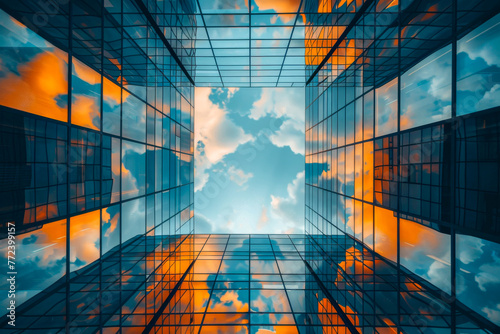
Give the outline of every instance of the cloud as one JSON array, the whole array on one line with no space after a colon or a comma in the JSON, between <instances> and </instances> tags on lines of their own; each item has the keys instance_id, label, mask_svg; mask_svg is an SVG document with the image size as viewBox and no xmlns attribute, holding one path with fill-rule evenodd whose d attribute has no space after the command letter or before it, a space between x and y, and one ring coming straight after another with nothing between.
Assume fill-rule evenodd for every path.
<instances>
[{"instance_id":1,"label":"cloud","mask_svg":"<svg viewBox=\"0 0 500 334\"><path fill-rule=\"evenodd\" d=\"M486 313L488 319L497 324L500 324L500 304L497 304L495 309L489 308L490 307L485 307L480 310L485 313Z\"/></svg>"},{"instance_id":2,"label":"cloud","mask_svg":"<svg viewBox=\"0 0 500 334\"><path fill-rule=\"evenodd\" d=\"M208 234L212 233L213 229L213 225L208 218L201 214L197 213L196 212L195 219L195 232L198 234Z\"/></svg>"},{"instance_id":3,"label":"cloud","mask_svg":"<svg viewBox=\"0 0 500 334\"><path fill-rule=\"evenodd\" d=\"M223 105L214 104L210 99L210 94L214 91L210 88L196 88L195 93L196 106L195 133L196 152L197 156L195 164L195 191L201 191L208 180L208 176L207 171L215 164L223 160L225 156L235 152L238 146L253 140L254 138L228 118L228 112ZM230 98L236 91L236 89L228 89L227 98Z\"/></svg>"},{"instance_id":4,"label":"cloud","mask_svg":"<svg viewBox=\"0 0 500 334\"><path fill-rule=\"evenodd\" d=\"M458 46L458 52L467 52L471 59L483 58L489 66L500 64L500 56L496 50L497 50L494 46L500 42L500 37L498 34L499 29L498 26L498 15L484 23L478 28L471 32L459 41Z\"/></svg>"},{"instance_id":5,"label":"cloud","mask_svg":"<svg viewBox=\"0 0 500 334\"><path fill-rule=\"evenodd\" d=\"M269 136L270 141L278 147L283 147L288 146L294 153L304 155L305 149L305 134L304 130L305 126L305 104L303 90L287 88L274 88L272 89L263 89L260 99L255 101L250 111L249 118L257 120L265 116L270 116L276 118L283 118L284 120L280 127Z\"/></svg>"},{"instance_id":6,"label":"cloud","mask_svg":"<svg viewBox=\"0 0 500 334\"><path fill-rule=\"evenodd\" d=\"M262 93L260 99L254 102L249 117L256 120L266 115L270 115L279 118L285 116L292 119L300 120L304 120L305 115L304 110L305 105L304 98L303 89L283 88L275 88L271 89L262 89Z\"/></svg>"},{"instance_id":7,"label":"cloud","mask_svg":"<svg viewBox=\"0 0 500 334\"><path fill-rule=\"evenodd\" d=\"M482 239L466 235L460 235L457 241L459 245L458 250L458 257L461 262L465 264L469 264L479 259L483 253L483 248L485 245L482 241Z\"/></svg>"},{"instance_id":8,"label":"cloud","mask_svg":"<svg viewBox=\"0 0 500 334\"><path fill-rule=\"evenodd\" d=\"M298 11L300 4L300 0L255 0L255 2L260 11L274 10L277 13L294 13ZM295 14L280 14L279 16L284 23L291 22L295 18Z\"/></svg>"},{"instance_id":9,"label":"cloud","mask_svg":"<svg viewBox=\"0 0 500 334\"><path fill-rule=\"evenodd\" d=\"M227 173L229 176L230 180L234 182L240 186L242 186L247 183L248 180L253 177L253 173L245 173L244 171L233 166L230 166L227 171Z\"/></svg>"},{"instance_id":10,"label":"cloud","mask_svg":"<svg viewBox=\"0 0 500 334\"><path fill-rule=\"evenodd\" d=\"M257 228L259 230L261 230L266 224L269 220L269 218L267 212L267 207L263 206L262 209L260 217L258 221Z\"/></svg>"},{"instance_id":11,"label":"cloud","mask_svg":"<svg viewBox=\"0 0 500 334\"><path fill-rule=\"evenodd\" d=\"M477 102L476 106L476 110L482 110L490 108L495 106L499 106L500 104L500 84L495 84L490 90L485 92L483 97Z\"/></svg>"},{"instance_id":12,"label":"cloud","mask_svg":"<svg viewBox=\"0 0 500 334\"><path fill-rule=\"evenodd\" d=\"M290 119L283 122L283 123L277 132L269 136L269 138L274 145L278 147L283 147L288 146L294 153L298 154L305 155L304 125Z\"/></svg>"},{"instance_id":13,"label":"cloud","mask_svg":"<svg viewBox=\"0 0 500 334\"><path fill-rule=\"evenodd\" d=\"M475 280L478 284L480 290L486 293L487 289L487 285L500 283L500 258L494 252L492 255L494 262L492 263L485 264L479 267L480 272L475 276Z\"/></svg>"},{"instance_id":14,"label":"cloud","mask_svg":"<svg viewBox=\"0 0 500 334\"><path fill-rule=\"evenodd\" d=\"M281 220L281 232L294 233L303 231L304 225L304 207L302 199L304 195L305 185L305 172L303 171L296 175L296 177L292 182L288 184L287 189L288 197L282 197L271 195L271 206L273 215L279 220Z\"/></svg>"}]
</instances>

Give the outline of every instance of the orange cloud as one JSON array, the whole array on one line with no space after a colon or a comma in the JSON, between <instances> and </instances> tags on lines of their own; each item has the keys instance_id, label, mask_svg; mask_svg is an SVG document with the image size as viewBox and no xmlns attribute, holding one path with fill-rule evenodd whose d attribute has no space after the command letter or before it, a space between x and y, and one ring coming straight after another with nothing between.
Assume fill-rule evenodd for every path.
<instances>
[{"instance_id":1,"label":"orange cloud","mask_svg":"<svg viewBox=\"0 0 500 334\"><path fill-rule=\"evenodd\" d=\"M291 13L295 13L298 11L301 1L299 0L254 0L256 4L260 11L274 10L279 16L284 23L288 23L295 19L296 14L288 14ZM248 8L248 0L245 0L245 2ZM286 14L280 14L282 13L288 13Z\"/></svg>"},{"instance_id":2,"label":"orange cloud","mask_svg":"<svg viewBox=\"0 0 500 334\"><path fill-rule=\"evenodd\" d=\"M67 120L67 108L59 106L57 102L58 97L65 100L68 93L67 71L68 69L67 54L64 52L54 47L45 49L28 62L24 63L19 63L17 67L18 74L10 72L3 62L0 65L3 72L8 73L4 77L0 79L0 85L3 89L0 92L0 104L12 108L53 119L66 122Z\"/></svg>"},{"instance_id":3,"label":"orange cloud","mask_svg":"<svg viewBox=\"0 0 500 334\"><path fill-rule=\"evenodd\" d=\"M77 258L82 261L88 264L96 260L100 257L100 250L98 244L100 237L100 210L96 210L91 212L75 216L70 218L70 261L74 262Z\"/></svg>"},{"instance_id":4,"label":"orange cloud","mask_svg":"<svg viewBox=\"0 0 500 334\"><path fill-rule=\"evenodd\" d=\"M72 100L73 98L71 117L71 123L92 129L99 130L99 122L100 112L99 101L95 98L78 94L74 94ZM97 123L98 125L94 124Z\"/></svg>"}]
</instances>

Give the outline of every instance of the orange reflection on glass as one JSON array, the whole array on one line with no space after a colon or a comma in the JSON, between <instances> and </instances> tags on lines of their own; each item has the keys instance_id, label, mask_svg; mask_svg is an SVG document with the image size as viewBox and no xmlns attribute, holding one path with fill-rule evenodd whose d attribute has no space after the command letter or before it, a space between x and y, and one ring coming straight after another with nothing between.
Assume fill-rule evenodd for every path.
<instances>
[{"instance_id":1,"label":"orange reflection on glass","mask_svg":"<svg viewBox=\"0 0 500 334\"><path fill-rule=\"evenodd\" d=\"M237 312L239 313L244 312L248 312L249 308L248 302L240 300L239 293L248 293L244 290L217 290L212 293L218 296L216 298L213 296L210 304L206 311L213 313L213 312L222 313Z\"/></svg>"},{"instance_id":2,"label":"orange reflection on glass","mask_svg":"<svg viewBox=\"0 0 500 334\"><path fill-rule=\"evenodd\" d=\"M363 202L356 200L354 201L355 207L354 211L355 221L355 225L354 229L355 233L355 237L359 240L363 240Z\"/></svg>"},{"instance_id":3,"label":"orange reflection on glass","mask_svg":"<svg viewBox=\"0 0 500 334\"><path fill-rule=\"evenodd\" d=\"M373 202L373 180L374 182L373 175L373 154L374 150L373 147L373 143L374 142L370 141L363 144L363 200L369 202Z\"/></svg>"},{"instance_id":4,"label":"orange reflection on glass","mask_svg":"<svg viewBox=\"0 0 500 334\"><path fill-rule=\"evenodd\" d=\"M91 212L75 216L70 218L70 267L71 271L79 269L91 263L100 257L100 250L99 246L100 234L100 210L96 210Z\"/></svg>"},{"instance_id":5,"label":"orange reflection on glass","mask_svg":"<svg viewBox=\"0 0 500 334\"><path fill-rule=\"evenodd\" d=\"M71 123L96 130L100 130L100 102L101 80L101 75L89 67L73 57L72 62L73 71L72 92Z\"/></svg>"},{"instance_id":6,"label":"orange reflection on glass","mask_svg":"<svg viewBox=\"0 0 500 334\"><path fill-rule=\"evenodd\" d=\"M36 207L36 221L39 221L53 218L58 216L58 207L56 203L50 203L46 205L41 205ZM30 222L26 222L26 219L30 217L31 216L27 213L24 218L25 219L25 223L29 223ZM30 203L26 203L26 208L28 209L30 205Z\"/></svg>"},{"instance_id":7,"label":"orange reflection on glass","mask_svg":"<svg viewBox=\"0 0 500 334\"><path fill-rule=\"evenodd\" d=\"M375 206L375 251L381 255L393 261L397 261L397 218L395 215L394 211Z\"/></svg>"},{"instance_id":8,"label":"orange reflection on glass","mask_svg":"<svg viewBox=\"0 0 500 334\"><path fill-rule=\"evenodd\" d=\"M305 65L312 65L316 66L320 64L325 57L336 42L345 29L343 26L330 26L320 27L309 24L305 28L305 34L306 38L305 43Z\"/></svg>"},{"instance_id":9,"label":"orange reflection on glass","mask_svg":"<svg viewBox=\"0 0 500 334\"><path fill-rule=\"evenodd\" d=\"M248 334L248 328L245 326L202 326L200 332L200 334L212 334L217 333L217 334L221 333L228 334Z\"/></svg>"},{"instance_id":10,"label":"orange reflection on glass","mask_svg":"<svg viewBox=\"0 0 500 334\"><path fill-rule=\"evenodd\" d=\"M0 81L1 90L0 91L0 104L12 108L45 117L66 122L67 120L67 96L68 92L67 71L68 66L66 53L47 43L47 47L38 49L41 51L25 62L18 59L10 61L17 61L15 72L11 70L5 60L0 63L0 69L4 74Z\"/></svg>"},{"instance_id":11,"label":"orange reflection on glass","mask_svg":"<svg viewBox=\"0 0 500 334\"><path fill-rule=\"evenodd\" d=\"M318 313L317 315L320 321L323 326L323 333L333 334L338 332L343 333L343 329L348 330L344 328L344 323L338 315L335 310L333 306L327 298L323 298L322 300L318 301Z\"/></svg>"},{"instance_id":12,"label":"orange reflection on glass","mask_svg":"<svg viewBox=\"0 0 500 334\"><path fill-rule=\"evenodd\" d=\"M295 13L298 11L301 0L253 0L259 9L259 11L273 10L277 13ZM279 16L285 24L290 22L295 19L296 14L279 14ZM248 7L248 0L245 1Z\"/></svg>"},{"instance_id":13,"label":"orange reflection on glass","mask_svg":"<svg viewBox=\"0 0 500 334\"><path fill-rule=\"evenodd\" d=\"M359 199L363 199L363 144L356 144L355 147L355 152L354 181L354 185L355 195L354 193L355 198Z\"/></svg>"},{"instance_id":14,"label":"orange reflection on glass","mask_svg":"<svg viewBox=\"0 0 500 334\"><path fill-rule=\"evenodd\" d=\"M276 326L275 328L274 326L274 330L263 329L259 329L256 333L257 334L297 334L299 333L297 328L294 326Z\"/></svg>"}]
</instances>

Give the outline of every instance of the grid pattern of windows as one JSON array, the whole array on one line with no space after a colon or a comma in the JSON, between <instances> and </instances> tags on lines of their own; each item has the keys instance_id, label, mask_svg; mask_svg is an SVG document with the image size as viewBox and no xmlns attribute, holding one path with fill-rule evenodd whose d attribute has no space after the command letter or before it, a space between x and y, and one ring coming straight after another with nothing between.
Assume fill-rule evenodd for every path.
<instances>
[{"instance_id":1,"label":"grid pattern of windows","mask_svg":"<svg viewBox=\"0 0 500 334\"><path fill-rule=\"evenodd\" d=\"M21 1L15 5L3 1L0 22L1 87L4 91L0 94L1 144L1 211L2 237L0 248L3 253L7 248L6 229L9 222L15 224L17 237L22 246L18 249L17 303L19 307L37 298L46 298L59 283L61 291L54 292L54 297L61 303L55 308L48 307L40 312L54 315L54 322L41 314L35 327L39 329L74 323L78 328L80 321L92 327L101 325L97 311L116 312L107 310L104 304L93 307L89 301L99 298L99 284L107 284L95 273L103 268L100 259L114 250L123 251L127 242L143 235L156 236L188 235L194 231L194 185L193 137L194 87L181 61L187 62L189 54L176 55L168 50L169 41L175 48L183 49L183 40L192 40L193 28L180 30L165 41L154 30L165 16L152 21L139 2L134 0L113 1L74 1L54 4L58 7L48 9L28 1ZM147 271L155 261L131 257L127 264L115 256L114 260L105 264L113 267L121 286L112 289L135 293L138 287L132 283L142 262L147 264ZM125 305L125 299L116 299L113 303L125 317L112 326L146 322L146 315L133 316L139 306ZM192 19L188 8L175 1L170 3L172 13L181 12ZM168 276L158 277L159 295L168 294L167 287L162 285ZM3 275L0 290L9 289ZM143 293L150 288L143 282ZM150 302L141 301L142 308ZM86 272L85 280L79 275Z\"/></svg>"},{"instance_id":2,"label":"grid pattern of windows","mask_svg":"<svg viewBox=\"0 0 500 334\"><path fill-rule=\"evenodd\" d=\"M400 270L347 236L313 238L303 235L231 235L147 236L139 236L115 247L98 261L72 274L68 282L59 279L46 293L52 298L44 298L45 294L39 294L20 308L20 320L16 328L44 331L58 331L68 326L72 329L93 332L119 332L242 333L280 332L301 334L386 332L396 330L396 318L400 318L404 331L411 332L423 327L436 331L445 330L453 325L451 306L440 295L440 290L422 283L418 276ZM461 330L474 332L479 330L476 320L461 307L456 311L460 314ZM64 316L68 316L69 324L65 323Z\"/></svg>"},{"instance_id":3,"label":"grid pattern of windows","mask_svg":"<svg viewBox=\"0 0 500 334\"><path fill-rule=\"evenodd\" d=\"M19 310L22 315L16 325L16 330L21 331L27 329L40 332L76 331L99 332L101 328L105 332L127 331L132 332L142 331L158 311L165 301L170 300L180 304L172 308L172 312L177 312L185 315L178 318L182 320L171 324L189 323L189 314L194 306L188 302L192 299L193 291L174 290L175 286L189 266L193 259L193 244L191 236L177 237L150 237L138 236L121 245L115 247L101 259L72 274L68 281L64 278L58 280L47 290L37 295L21 306Z\"/></svg>"},{"instance_id":4,"label":"grid pattern of windows","mask_svg":"<svg viewBox=\"0 0 500 334\"><path fill-rule=\"evenodd\" d=\"M440 0L303 0L279 1L129 0L36 2L0 0L0 226L3 233L9 223L16 223L16 262L17 324L13 332L182 333L421 333L500 333L498 268L500 248L500 117L499 88L500 3L483 0L458 1ZM306 186L305 235L194 235L194 117L194 85L224 87L305 86L306 96ZM0 291L9 291L5 269L0 275ZM0 252L7 255L7 238L2 234ZM7 312L7 298L1 306Z\"/></svg>"},{"instance_id":5,"label":"grid pattern of windows","mask_svg":"<svg viewBox=\"0 0 500 334\"><path fill-rule=\"evenodd\" d=\"M493 274L491 254L498 251L499 236L498 231L498 124L499 102L490 100L488 91L499 81L493 77L498 63L483 61L499 49L492 46L498 38L500 17L498 5L481 1L463 2L428 1L403 2L374 1L359 14L354 28L349 31L340 45L332 48L323 65L309 67L308 72L315 75L306 88L306 234L323 241L319 247L330 257L331 244L339 242L338 235L346 235L341 244L346 253L355 254L353 248L365 247L395 266L409 271L424 284L429 284L451 298L458 297L458 301L452 303L454 310L462 302L493 328L500 323L488 310L496 303L494 296L499 286L478 286L479 277ZM329 288L359 293L357 285L347 288L328 275L335 274L323 266L320 260L314 270L326 275L322 281L332 284ZM395 316L388 326L406 332L407 318ZM450 312L446 321L450 327L459 328L461 314ZM482 256L472 259L465 256L475 243L480 244ZM400 290L394 296L393 303L400 306L407 301L406 292ZM396 314L405 310L385 308L383 314ZM472 271L463 268L470 259ZM352 309L359 309L353 300L348 306ZM400 277L393 276L394 282L404 283ZM475 298L474 294L481 295L481 302ZM354 278L350 272L345 281Z\"/></svg>"}]
</instances>

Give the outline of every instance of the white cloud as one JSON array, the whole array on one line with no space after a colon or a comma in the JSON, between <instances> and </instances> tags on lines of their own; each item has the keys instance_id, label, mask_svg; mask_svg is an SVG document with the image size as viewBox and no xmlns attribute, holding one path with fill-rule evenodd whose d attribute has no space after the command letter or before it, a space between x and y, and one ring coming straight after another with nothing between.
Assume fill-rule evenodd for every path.
<instances>
[{"instance_id":1,"label":"white cloud","mask_svg":"<svg viewBox=\"0 0 500 334\"><path fill-rule=\"evenodd\" d=\"M485 313L486 313L488 319L495 323L496 325L500 324L500 304L498 304L497 303L496 308L492 309L494 308L485 307L480 310Z\"/></svg>"},{"instance_id":2,"label":"white cloud","mask_svg":"<svg viewBox=\"0 0 500 334\"><path fill-rule=\"evenodd\" d=\"M229 176L230 180L236 183L237 185L242 186L251 178L253 177L253 173L245 173L244 171L233 166L230 166L227 171L227 173Z\"/></svg>"},{"instance_id":3,"label":"white cloud","mask_svg":"<svg viewBox=\"0 0 500 334\"><path fill-rule=\"evenodd\" d=\"M486 109L500 105L500 84L495 84L490 90L485 92L483 97L477 102L476 106L476 110L482 110Z\"/></svg>"},{"instance_id":4,"label":"white cloud","mask_svg":"<svg viewBox=\"0 0 500 334\"><path fill-rule=\"evenodd\" d=\"M233 97L235 93L240 89L236 87L233 88L227 88L227 98L229 99Z\"/></svg>"},{"instance_id":5,"label":"white cloud","mask_svg":"<svg viewBox=\"0 0 500 334\"><path fill-rule=\"evenodd\" d=\"M458 252L458 257L461 262L465 264L469 264L475 261L480 258L484 251L482 248L486 245L482 241L482 239L471 236L465 235L459 235L457 239L458 247L457 246Z\"/></svg>"},{"instance_id":6,"label":"white cloud","mask_svg":"<svg viewBox=\"0 0 500 334\"><path fill-rule=\"evenodd\" d=\"M273 144L279 147L289 146L294 153L303 155L305 151L305 135L304 131L305 125L305 105L303 89L277 88L271 89L263 89L260 99L255 101L250 112L249 118L257 120L262 117L269 116L276 118L285 118L279 129L269 136L269 138Z\"/></svg>"},{"instance_id":7,"label":"white cloud","mask_svg":"<svg viewBox=\"0 0 500 334\"><path fill-rule=\"evenodd\" d=\"M273 116L277 118L285 116L288 118L304 122L305 115L304 108L305 110L305 105L303 88L275 88L269 89L263 88L260 99L254 102L250 113L249 117L256 120L264 116L269 115Z\"/></svg>"},{"instance_id":8,"label":"white cloud","mask_svg":"<svg viewBox=\"0 0 500 334\"><path fill-rule=\"evenodd\" d=\"M287 187L287 197L282 197L271 195L271 203L272 213L278 223L275 227L279 232L294 233L303 232L304 224L304 207L302 199L304 195L305 185L305 172L303 171L296 175L296 177Z\"/></svg>"},{"instance_id":9,"label":"white cloud","mask_svg":"<svg viewBox=\"0 0 500 334\"><path fill-rule=\"evenodd\" d=\"M305 155L305 143L304 124L300 124L300 122L289 119L283 122L283 123L277 132L269 136L269 138L274 145L278 147L282 147L289 146L294 153L299 154Z\"/></svg>"},{"instance_id":10,"label":"white cloud","mask_svg":"<svg viewBox=\"0 0 500 334\"><path fill-rule=\"evenodd\" d=\"M450 278L449 274L450 266L446 261L434 261L429 267L427 274L428 278L434 285L443 290L449 292L451 288L450 285ZM450 257L445 255L444 258L448 258Z\"/></svg>"},{"instance_id":11,"label":"white cloud","mask_svg":"<svg viewBox=\"0 0 500 334\"><path fill-rule=\"evenodd\" d=\"M491 19L478 28L471 32L459 41L458 46L458 52L467 52L470 58L473 59L481 58L490 66L500 64L500 57L494 46L498 45L500 42L500 37L498 33L499 30L498 25L498 15Z\"/></svg>"},{"instance_id":12,"label":"white cloud","mask_svg":"<svg viewBox=\"0 0 500 334\"><path fill-rule=\"evenodd\" d=\"M213 103L209 98L212 88L196 88L195 93L195 103L196 107L195 120L195 139L196 147L195 174L195 191L200 191L204 186L208 180L208 176L207 171L215 164L223 160L225 156L236 151L238 146L254 139L251 135L245 133L243 129L232 122L227 116L228 111L225 108ZM229 89L227 97L231 98L237 89Z\"/></svg>"},{"instance_id":13,"label":"white cloud","mask_svg":"<svg viewBox=\"0 0 500 334\"><path fill-rule=\"evenodd\" d=\"M487 285L494 284L500 284L500 258L493 253L492 256L495 262L482 265L479 268L479 273L475 276L475 280L478 284L480 290L486 293L487 289Z\"/></svg>"}]
</instances>

